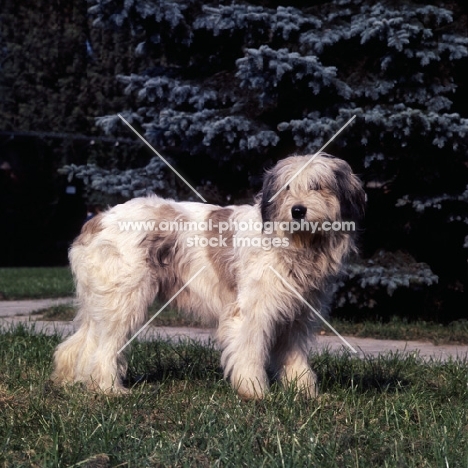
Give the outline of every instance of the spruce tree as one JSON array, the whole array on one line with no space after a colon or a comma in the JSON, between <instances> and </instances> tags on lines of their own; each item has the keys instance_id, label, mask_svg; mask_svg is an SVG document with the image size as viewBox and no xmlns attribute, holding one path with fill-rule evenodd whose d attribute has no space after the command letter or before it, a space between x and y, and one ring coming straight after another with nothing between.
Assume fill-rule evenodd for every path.
<instances>
[{"instance_id":1,"label":"spruce tree","mask_svg":"<svg viewBox=\"0 0 468 468\"><path fill-rule=\"evenodd\" d=\"M464 5L438 3L334 0L307 7L273 7L234 3L227 5L211 4L195 0L175 1L171 0L139 1L91 0L89 12L96 27L130 30L141 39L134 52L151 63L145 70L116 76L128 101L121 114L140 129L147 140L172 161L201 191L217 186L225 198L242 196L242 187L258 188L263 168L292 152L313 153L354 114L356 122L327 149L348 161L362 177L370 198L363 243L364 260L350 267L348 284L353 286L338 293L338 305L375 306L378 293L392 294L403 288L415 289L440 283L431 291L444 301L449 290L459 299L466 285L466 260L468 212L467 111L463 103L467 95L467 70L468 43ZM156 157L145 166L120 172L97 166L66 166L65 172L82 178L95 190L132 197L155 191L163 195L190 197L191 193L173 177ZM108 135L128 137L131 133L116 114L101 116L96 122ZM459 301L449 307L463 311Z\"/></svg>"}]
</instances>

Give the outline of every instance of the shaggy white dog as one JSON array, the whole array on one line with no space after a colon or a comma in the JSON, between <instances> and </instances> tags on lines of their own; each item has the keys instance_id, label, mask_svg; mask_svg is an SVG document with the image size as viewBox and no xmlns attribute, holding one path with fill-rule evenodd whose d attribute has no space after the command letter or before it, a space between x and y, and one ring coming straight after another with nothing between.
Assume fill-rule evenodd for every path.
<instances>
[{"instance_id":1,"label":"shaggy white dog","mask_svg":"<svg viewBox=\"0 0 468 468\"><path fill-rule=\"evenodd\" d=\"M330 282L336 277L347 254L354 249L353 233L338 229L342 222L356 220L363 215L365 196L360 182L346 162L320 153L310 162L311 156L292 156L280 161L264 178L263 188L254 205L220 207L214 205L168 200L157 197L138 198L114 207L86 223L69 252L79 304L77 332L59 345L55 353L55 368L52 378L57 383L80 382L105 391L123 391L121 379L126 373L126 359L120 350L145 321L147 308L155 299L168 300L198 273L196 277L173 301L173 306L217 323L217 339L222 351L221 363L226 376L243 399L263 398L269 387L268 370L284 383L296 385L297 390L311 397L317 394L316 377L307 360L316 320L310 309L298 298L298 294L322 314L327 312ZM303 169L283 191L279 191L302 167Z\"/></svg>"}]
</instances>

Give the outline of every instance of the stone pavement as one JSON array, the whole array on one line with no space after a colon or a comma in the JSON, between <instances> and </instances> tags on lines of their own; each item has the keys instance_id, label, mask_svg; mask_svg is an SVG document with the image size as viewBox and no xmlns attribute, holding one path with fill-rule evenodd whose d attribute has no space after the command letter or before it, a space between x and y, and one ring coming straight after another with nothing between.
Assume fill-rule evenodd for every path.
<instances>
[{"instance_id":1,"label":"stone pavement","mask_svg":"<svg viewBox=\"0 0 468 468\"><path fill-rule=\"evenodd\" d=\"M434 345L428 342L403 341L395 340L381 340L369 338L343 337L357 352L358 357L374 357L391 353L419 355L423 360L445 361L449 359L456 359L463 360L468 367L468 345ZM40 321L40 315L31 315L31 313L53 305L70 303L74 302L72 298L35 300L21 301L0 301L0 329L6 329L15 324L22 323L32 328L36 331L51 334L57 333L64 336L71 334L77 326L72 322L50 321ZM189 339L203 343L213 342L214 330L203 328L173 327L153 327L149 326L137 339L149 340L159 338L174 341ZM349 350L348 346L343 343L336 335L317 336L317 340L312 350L320 352L327 350L331 352L337 352Z\"/></svg>"},{"instance_id":2,"label":"stone pavement","mask_svg":"<svg viewBox=\"0 0 468 468\"><path fill-rule=\"evenodd\" d=\"M43 299L33 300L11 301L0 301L0 321L7 317L25 316L42 309L44 309L55 305L71 303L73 302L73 298L59 298L55 299Z\"/></svg>"}]
</instances>

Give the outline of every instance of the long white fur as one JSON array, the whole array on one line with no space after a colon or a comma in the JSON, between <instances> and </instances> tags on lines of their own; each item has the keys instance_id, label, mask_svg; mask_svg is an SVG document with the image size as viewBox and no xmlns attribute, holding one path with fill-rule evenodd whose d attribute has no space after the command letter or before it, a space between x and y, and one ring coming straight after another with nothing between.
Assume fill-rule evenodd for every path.
<instances>
[{"instance_id":1,"label":"long white fur","mask_svg":"<svg viewBox=\"0 0 468 468\"><path fill-rule=\"evenodd\" d=\"M271 270L270 265L314 307L326 313L328 305L330 283L339 272L346 255L354 248L353 236L348 233L329 232L314 235L302 232L292 234L280 231L270 234L258 229L224 234L246 238L277 237L288 241L288 247L274 247L269 250L249 246L207 247L189 247L189 238L217 236L218 232L121 230L121 223L132 221L206 221L210 219L251 223L269 221L292 221L291 208L296 205L307 207L307 221L342 220L343 194L339 195L343 181L350 186L343 190L356 212L361 211L364 197L360 183L344 161L320 155L269 205L266 199L305 163L310 156L295 156L284 159L266 175L263 192L254 205L221 207L213 205L189 202L180 203L155 196L135 199L114 207L86 224L69 252L70 262L75 279L79 310L76 320L79 325L77 332L59 345L54 355L55 367L52 378L56 383L83 382L90 387L107 391L124 391L122 380L127 368L124 353L116 353L145 321L147 308L157 298L166 299L179 289L204 265L204 270L174 301L174 306L217 323L217 340L222 351L221 362L226 377L243 399L262 398L268 390L270 374L286 384L294 383L299 391L310 397L317 395L316 376L308 364L308 355L316 323L311 314Z\"/></svg>"}]
</instances>

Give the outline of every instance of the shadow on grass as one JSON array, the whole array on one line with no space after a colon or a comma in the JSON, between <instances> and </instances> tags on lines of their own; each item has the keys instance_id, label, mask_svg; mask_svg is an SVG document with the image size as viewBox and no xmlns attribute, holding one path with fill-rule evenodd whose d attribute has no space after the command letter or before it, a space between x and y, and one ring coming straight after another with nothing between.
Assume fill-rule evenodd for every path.
<instances>
[{"instance_id":1,"label":"shadow on grass","mask_svg":"<svg viewBox=\"0 0 468 468\"><path fill-rule=\"evenodd\" d=\"M334 391L338 388L351 388L359 393L374 391L380 393L391 393L404 391L410 388L412 382L408 371L418 365L418 359L414 357L395 353L373 358L354 358L347 353L335 354L325 352L319 355L313 355L311 364L318 376L322 392Z\"/></svg>"},{"instance_id":2,"label":"shadow on grass","mask_svg":"<svg viewBox=\"0 0 468 468\"><path fill-rule=\"evenodd\" d=\"M213 344L203 346L195 342L187 341L177 344L161 341L157 341L150 343L138 343L134 348L129 360L129 367L125 381L125 385L130 387L144 383L157 384L167 380L191 380L218 381L223 379L223 372L220 366L220 352L214 348ZM372 358L355 358L346 353L336 354L326 352L312 355L310 361L313 369L317 374L321 392L333 392L338 390L351 388L358 393L364 393L370 391L382 393L390 393L404 391L411 387L411 381L408 370L414 369L418 362L417 358L396 353L384 357ZM270 375L271 384L275 382L274 376Z\"/></svg>"},{"instance_id":3,"label":"shadow on grass","mask_svg":"<svg viewBox=\"0 0 468 468\"><path fill-rule=\"evenodd\" d=\"M165 341L156 341L149 343L137 343L133 348L129 361L129 366L124 384L129 387L143 383L156 384L168 380L203 380L218 381L223 378L223 372L220 366L220 354L211 343L207 345L201 345L193 341L186 340L176 344Z\"/></svg>"}]
</instances>

